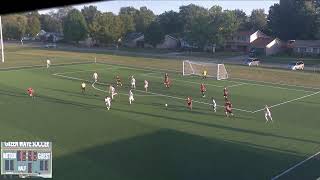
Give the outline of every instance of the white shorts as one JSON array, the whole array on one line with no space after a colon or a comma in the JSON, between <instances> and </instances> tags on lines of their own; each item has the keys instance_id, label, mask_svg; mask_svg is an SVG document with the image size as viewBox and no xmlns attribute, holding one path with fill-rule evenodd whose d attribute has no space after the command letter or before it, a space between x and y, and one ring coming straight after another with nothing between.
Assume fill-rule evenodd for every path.
<instances>
[{"instance_id":1,"label":"white shorts","mask_svg":"<svg viewBox=\"0 0 320 180\"><path fill-rule=\"evenodd\" d=\"M111 103L106 103L106 106L109 106L107 107L111 106Z\"/></svg>"},{"instance_id":2,"label":"white shorts","mask_svg":"<svg viewBox=\"0 0 320 180\"><path fill-rule=\"evenodd\" d=\"M134 101L134 100L133 96L130 96L129 99L130 101Z\"/></svg>"},{"instance_id":3,"label":"white shorts","mask_svg":"<svg viewBox=\"0 0 320 180\"><path fill-rule=\"evenodd\" d=\"M265 116L267 116L271 117L271 113L265 113Z\"/></svg>"},{"instance_id":4,"label":"white shorts","mask_svg":"<svg viewBox=\"0 0 320 180\"><path fill-rule=\"evenodd\" d=\"M148 85L145 85L144 88L148 88Z\"/></svg>"}]
</instances>

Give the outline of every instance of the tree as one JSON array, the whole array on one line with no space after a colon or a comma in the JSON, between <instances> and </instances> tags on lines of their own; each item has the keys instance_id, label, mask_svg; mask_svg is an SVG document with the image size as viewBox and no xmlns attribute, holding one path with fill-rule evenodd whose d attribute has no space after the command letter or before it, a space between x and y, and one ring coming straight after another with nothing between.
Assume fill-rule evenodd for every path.
<instances>
[{"instance_id":1,"label":"tree","mask_svg":"<svg viewBox=\"0 0 320 180\"><path fill-rule=\"evenodd\" d=\"M122 29L123 35L127 33L135 31L135 28L134 17L133 17L128 14L120 14L119 17L121 21L123 26L123 31Z\"/></svg>"},{"instance_id":2,"label":"tree","mask_svg":"<svg viewBox=\"0 0 320 180\"><path fill-rule=\"evenodd\" d=\"M135 7L123 7L120 9L119 16L122 22L123 26L123 34L125 34L131 32L136 31L136 22L138 18L137 19L139 11L140 10L133 8Z\"/></svg>"},{"instance_id":3,"label":"tree","mask_svg":"<svg viewBox=\"0 0 320 180\"><path fill-rule=\"evenodd\" d=\"M23 15L13 14L15 15L9 15L3 16L3 22L2 20L3 26L3 34L5 38L9 38L17 40L20 40L25 34L27 23L27 17Z\"/></svg>"},{"instance_id":4,"label":"tree","mask_svg":"<svg viewBox=\"0 0 320 180\"><path fill-rule=\"evenodd\" d=\"M198 17L200 16L204 16L208 14L208 10L202 7L192 4L185 6L180 6L179 9L179 17L184 25L183 31L186 32L190 32L191 30L191 25L194 24L194 20Z\"/></svg>"},{"instance_id":5,"label":"tree","mask_svg":"<svg viewBox=\"0 0 320 180\"><path fill-rule=\"evenodd\" d=\"M85 6L83 7L85 8L81 9L81 13L82 13L88 25L91 24L92 24L93 21L95 17L99 14L101 14L101 12L97 10L97 7L95 6L89 5L91 6Z\"/></svg>"},{"instance_id":6,"label":"tree","mask_svg":"<svg viewBox=\"0 0 320 180\"><path fill-rule=\"evenodd\" d=\"M62 26L62 22L61 22L58 20L54 18L49 15L45 14L43 14L40 16L40 20L41 28L42 29L48 32L57 32L61 33L63 31Z\"/></svg>"},{"instance_id":7,"label":"tree","mask_svg":"<svg viewBox=\"0 0 320 180\"><path fill-rule=\"evenodd\" d=\"M153 12L145 7L141 7L139 11L137 13L135 17L135 27L136 31L141 32L145 32L148 27L151 23L153 21L154 21L156 16L155 16Z\"/></svg>"},{"instance_id":8,"label":"tree","mask_svg":"<svg viewBox=\"0 0 320 180\"><path fill-rule=\"evenodd\" d=\"M298 39L314 39L318 36L320 28L318 19L319 13L317 8L317 4L311 1L281 1L281 4L276 4L270 7L269 11L268 20L268 25L273 35L278 37L283 40Z\"/></svg>"},{"instance_id":9,"label":"tree","mask_svg":"<svg viewBox=\"0 0 320 180\"><path fill-rule=\"evenodd\" d=\"M71 11L74 9L72 6L64 6L66 7L59 8L56 12L52 11L48 14L50 15L54 18L62 22L64 19L69 13Z\"/></svg>"},{"instance_id":10,"label":"tree","mask_svg":"<svg viewBox=\"0 0 320 180\"><path fill-rule=\"evenodd\" d=\"M183 24L180 18L179 17L179 13L172 11L166 11L158 16L158 18L160 25L162 28L165 34L171 34L178 33L182 33L183 29Z\"/></svg>"},{"instance_id":11,"label":"tree","mask_svg":"<svg viewBox=\"0 0 320 180\"><path fill-rule=\"evenodd\" d=\"M243 10L235 9L236 10L232 10L236 17L236 18L239 23L239 30L248 30L252 29L251 25L250 24L249 19L245 12Z\"/></svg>"},{"instance_id":12,"label":"tree","mask_svg":"<svg viewBox=\"0 0 320 180\"><path fill-rule=\"evenodd\" d=\"M267 25L267 16L264 11L264 9L256 9L252 10L251 14L249 20L250 18L250 21L251 29L255 31L257 30L261 30L264 31L266 29Z\"/></svg>"},{"instance_id":13,"label":"tree","mask_svg":"<svg viewBox=\"0 0 320 180\"><path fill-rule=\"evenodd\" d=\"M81 12L83 15L86 21L88 28L88 32L91 38L92 37L93 37L94 30L93 23L94 19L98 16L101 15L101 12L97 10L97 7L95 6L89 5L91 6L84 6L84 7L81 11Z\"/></svg>"},{"instance_id":14,"label":"tree","mask_svg":"<svg viewBox=\"0 0 320 180\"><path fill-rule=\"evenodd\" d=\"M208 36L207 40L211 43L213 43L217 45L218 46L223 46L224 44L225 39L227 39L238 30L240 25L241 21L238 21L237 15L237 11L231 11L227 10L222 12L222 8L214 7L210 9L209 8L210 17L208 21L209 22L208 29Z\"/></svg>"},{"instance_id":15,"label":"tree","mask_svg":"<svg viewBox=\"0 0 320 180\"><path fill-rule=\"evenodd\" d=\"M72 10L71 10L65 18L63 23L63 27L64 37L67 41L75 41L77 42L86 38L87 36L87 27L86 22L83 16L79 10L74 9Z\"/></svg>"},{"instance_id":16,"label":"tree","mask_svg":"<svg viewBox=\"0 0 320 180\"><path fill-rule=\"evenodd\" d=\"M41 26L39 18L36 16L32 15L28 17L26 30L26 34L28 34L30 36L35 37L40 30L41 30Z\"/></svg>"},{"instance_id":17,"label":"tree","mask_svg":"<svg viewBox=\"0 0 320 180\"><path fill-rule=\"evenodd\" d=\"M128 15L134 18L136 17L139 11L140 10L138 10L133 7L122 7L120 10L119 15Z\"/></svg>"},{"instance_id":18,"label":"tree","mask_svg":"<svg viewBox=\"0 0 320 180\"><path fill-rule=\"evenodd\" d=\"M144 35L145 42L149 43L150 44L154 47L156 47L156 45L163 41L165 33L164 35L164 33L159 22L157 21L153 21L147 29Z\"/></svg>"},{"instance_id":19,"label":"tree","mask_svg":"<svg viewBox=\"0 0 320 180\"><path fill-rule=\"evenodd\" d=\"M115 16L113 13L109 12L108 13L104 13L100 15L95 18L92 27L93 25L93 38L101 43L107 44L112 43L116 43L123 33L123 25L121 20L119 16Z\"/></svg>"}]
</instances>

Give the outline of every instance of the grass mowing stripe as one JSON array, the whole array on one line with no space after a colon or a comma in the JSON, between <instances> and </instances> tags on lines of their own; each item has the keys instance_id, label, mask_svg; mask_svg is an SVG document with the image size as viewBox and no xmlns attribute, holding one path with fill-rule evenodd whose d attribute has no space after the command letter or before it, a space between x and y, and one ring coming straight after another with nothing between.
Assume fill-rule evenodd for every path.
<instances>
[{"instance_id":1,"label":"grass mowing stripe","mask_svg":"<svg viewBox=\"0 0 320 180\"><path fill-rule=\"evenodd\" d=\"M318 152L304 160L291 167L280 174L271 178L271 180L275 180L284 175L288 173L294 169L308 161L313 158L319 154L320 154L320 151Z\"/></svg>"},{"instance_id":2,"label":"grass mowing stripe","mask_svg":"<svg viewBox=\"0 0 320 180\"><path fill-rule=\"evenodd\" d=\"M108 91L100 89L94 86L96 85L93 84L96 84L96 82L92 83L91 85L94 89L99 91L108 93ZM158 95L145 95L135 94L135 96L141 96L145 97L150 96L160 96ZM128 94L118 92L117 94L128 95ZM99 83L97 82L97 84L102 84L103 86L103 83Z\"/></svg>"},{"instance_id":3,"label":"grass mowing stripe","mask_svg":"<svg viewBox=\"0 0 320 180\"><path fill-rule=\"evenodd\" d=\"M160 96L168 97L171 98L185 101L185 98L178 97L174 96L171 96L163 94L158 93L146 92L149 94ZM84 81L86 80L83 79L69 76L68 76L56 74L52 74L55 76L59 76L64 78L69 79ZM245 109L233 108L234 110L241 111L249 113L252 113L252 111L246 110ZM193 102L201 104L209 105L213 105L210 103L209 103L198 101L193 100ZM103 83L98 83L96 84L106 85L108 85ZM134 90L139 92L143 92L145 91L138 90ZM224 106L216 104L218 105L216 106L223 107L224 107ZM87 82L88 82L90 81L86 81Z\"/></svg>"}]
</instances>

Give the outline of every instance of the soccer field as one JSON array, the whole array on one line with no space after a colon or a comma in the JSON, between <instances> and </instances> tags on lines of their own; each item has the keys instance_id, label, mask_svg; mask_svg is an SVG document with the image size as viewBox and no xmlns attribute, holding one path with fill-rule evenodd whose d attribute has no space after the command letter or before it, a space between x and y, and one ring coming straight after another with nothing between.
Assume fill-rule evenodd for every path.
<instances>
[{"instance_id":1,"label":"soccer field","mask_svg":"<svg viewBox=\"0 0 320 180\"><path fill-rule=\"evenodd\" d=\"M320 89L231 79L218 81L214 79L203 80L196 76L182 76L180 72L162 69L98 63L54 66L49 69L43 68L35 68L0 71L0 100L1 118L0 133L1 141L27 141L53 141L53 179L77 179L81 180L96 179L130 179L145 180L156 179L162 180L177 179L270 179L287 170L279 179L315 179L320 177L320 162L316 156L304 162L304 160L320 151L319 128ZM108 112L103 102L110 83L114 83L115 75L121 76L124 86L116 89L119 93ZM223 87L228 87L234 110L235 117L225 118L223 106ZM131 106L128 101L129 78L133 74L137 81L137 90L133 91L135 100ZM265 123L263 108L266 103L271 107L274 123ZM173 86L168 90L163 84L163 77L165 72L169 73ZM186 96L192 96L194 109L190 112L186 107ZM26 90L29 86L35 89L37 97L32 99L26 95ZM210 106L210 97L214 97L218 105L217 113L213 112ZM206 98L201 97L199 85L203 82L207 85ZM92 75L95 71L99 74L100 80L97 84L92 84ZM87 89L85 94L81 93L80 85L82 81L87 81ZM146 78L149 82L149 93L144 93L143 82ZM297 164L296 168L288 169Z\"/></svg>"}]
</instances>

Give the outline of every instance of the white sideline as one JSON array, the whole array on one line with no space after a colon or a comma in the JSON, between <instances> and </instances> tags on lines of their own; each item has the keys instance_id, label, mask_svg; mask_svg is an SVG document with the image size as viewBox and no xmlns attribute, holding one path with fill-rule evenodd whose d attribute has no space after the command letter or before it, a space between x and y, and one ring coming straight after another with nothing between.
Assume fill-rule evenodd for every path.
<instances>
[{"instance_id":1,"label":"white sideline","mask_svg":"<svg viewBox=\"0 0 320 180\"><path fill-rule=\"evenodd\" d=\"M4 68L0 68L0 72L19 71L24 70L25 70L25 68L39 69L40 68L46 68L46 65L32 65L30 66L15 66ZM62 63L54 64L50 65L53 67L57 67L67 65L74 65L89 64L94 63L90 61L84 62L78 62Z\"/></svg>"},{"instance_id":2,"label":"white sideline","mask_svg":"<svg viewBox=\"0 0 320 180\"><path fill-rule=\"evenodd\" d=\"M175 81L182 82L186 82L187 83L200 85L201 83L194 82L190 81L183 80L173 79ZM158 76L146 75L151 73L145 73L147 74L142 74L140 75L154 78L162 79L163 78ZM205 84L208 86L212 86L222 88L225 86L221 86L212 84Z\"/></svg>"},{"instance_id":3,"label":"white sideline","mask_svg":"<svg viewBox=\"0 0 320 180\"><path fill-rule=\"evenodd\" d=\"M286 174L299 166L308 161L316 156L320 154L320 151L318 152L304 160L300 162L293 166L281 173L276 176L272 177L271 180L275 180L284 175L285 174Z\"/></svg>"},{"instance_id":4,"label":"white sideline","mask_svg":"<svg viewBox=\"0 0 320 180\"><path fill-rule=\"evenodd\" d=\"M290 90L294 91L309 92L316 92L314 91L303 90L288 88L275 86L267 85L260 84L248 83L244 82L241 84L245 84L257 86L267 87L279 89ZM236 82L236 81L229 80L225 80L225 81Z\"/></svg>"},{"instance_id":5,"label":"white sideline","mask_svg":"<svg viewBox=\"0 0 320 180\"><path fill-rule=\"evenodd\" d=\"M230 78L232 79L245 81L249 81L257 83L264 83L276 85L290 86L293 87L305 88L309 89L320 90L320 88L311 87L305 86L295 85L283 83L277 83L273 82L261 81L252 80L239 78Z\"/></svg>"},{"instance_id":6,"label":"white sideline","mask_svg":"<svg viewBox=\"0 0 320 180\"><path fill-rule=\"evenodd\" d=\"M290 100L277 104L273 105L268 108L271 108L276 107L281 105L295 101L308 97L315 95L319 93L320 93L320 91L307 95L297 98ZM264 110L264 108L262 109L260 109L252 112L252 113L256 113Z\"/></svg>"},{"instance_id":7,"label":"white sideline","mask_svg":"<svg viewBox=\"0 0 320 180\"><path fill-rule=\"evenodd\" d=\"M158 93L146 92L149 94L155 95L158 96L162 96L175 99L184 100L185 102L185 98L183 98L172 96L162 94ZM68 79L79 80L83 81L84 79L77 78L63 75L57 74L53 74L54 76L58 76ZM197 101L193 100L193 102L201 104L209 105L213 105L211 103L207 103L199 101ZM232 108L235 110L251 113L252 113L252 111L244 110L245 109ZM134 91L145 92L141 90L140 90L136 90ZM223 107L225 106L218 105L216 106ZM98 84L102 84L104 83L100 83Z\"/></svg>"},{"instance_id":8,"label":"white sideline","mask_svg":"<svg viewBox=\"0 0 320 180\"><path fill-rule=\"evenodd\" d=\"M103 92L107 92L108 94L108 91L100 89L94 86L94 85L96 82L94 82L94 83L93 82L91 86L96 90ZM143 97L148 96L160 96L158 95L145 95L135 94L135 96L145 96ZM118 92L118 94L127 95L129 94L127 94ZM96 83L99 84L104 84L102 83Z\"/></svg>"}]
</instances>

